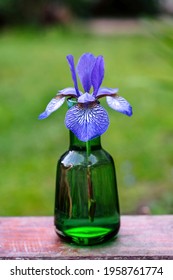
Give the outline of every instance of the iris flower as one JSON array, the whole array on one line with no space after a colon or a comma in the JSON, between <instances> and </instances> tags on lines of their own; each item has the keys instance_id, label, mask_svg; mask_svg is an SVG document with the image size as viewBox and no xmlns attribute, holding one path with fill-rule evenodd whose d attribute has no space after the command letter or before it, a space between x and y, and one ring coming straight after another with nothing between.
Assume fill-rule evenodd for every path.
<instances>
[{"instance_id":1,"label":"iris flower","mask_svg":"<svg viewBox=\"0 0 173 280\"><path fill-rule=\"evenodd\" d=\"M60 108L65 101L66 97L75 98L76 104L69 109L66 114L65 120L65 124L67 128L73 132L77 137L80 141L86 142L103 134L107 129L109 125L109 118L107 112L100 104L99 99L105 96L108 106L115 110L128 116L132 116L132 108L128 102L122 97L117 94L118 90L117 88L113 88L101 87L102 82L104 77L104 60L101 55L96 57L90 53L84 53L80 58L78 62L77 67L75 69L74 59L72 55L68 55L67 59L70 69L74 85L74 87L69 87L59 91L57 95L49 102L44 112L39 115L39 119L43 119L48 117L51 113ZM84 94L79 90L76 71L84 90Z\"/></svg>"}]
</instances>

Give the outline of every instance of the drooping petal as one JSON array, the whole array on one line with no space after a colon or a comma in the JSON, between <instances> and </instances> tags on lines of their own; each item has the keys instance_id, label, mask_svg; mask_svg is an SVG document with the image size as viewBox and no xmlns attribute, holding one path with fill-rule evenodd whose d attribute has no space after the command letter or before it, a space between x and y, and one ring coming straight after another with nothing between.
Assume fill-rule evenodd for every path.
<instances>
[{"instance_id":1,"label":"drooping petal","mask_svg":"<svg viewBox=\"0 0 173 280\"><path fill-rule=\"evenodd\" d=\"M76 89L71 87L70 87L63 89L59 91L59 95L66 96L77 97L78 96L76 92ZM82 92L79 93L82 94Z\"/></svg>"},{"instance_id":2,"label":"drooping petal","mask_svg":"<svg viewBox=\"0 0 173 280\"><path fill-rule=\"evenodd\" d=\"M82 94L78 99L79 104L80 103L84 103L93 102L95 101L95 98L90 94L86 92L87 93Z\"/></svg>"},{"instance_id":3,"label":"drooping petal","mask_svg":"<svg viewBox=\"0 0 173 280\"><path fill-rule=\"evenodd\" d=\"M119 112L127 115L130 116L132 115L132 108L130 104L129 104L127 100L120 96L116 95L114 97L108 96L106 98L107 102L109 106L110 107L115 110Z\"/></svg>"},{"instance_id":4,"label":"drooping petal","mask_svg":"<svg viewBox=\"0 0 173 280\"><path fill-rule=\"evenodd\" d=\"M76 135L78 139L84 142L86 142L103 134L107 129L109 125L109 118L107 113L105 109L98 103L94 102L95 103L90 103L87 107L86 104L80 105L82 104L77 104L67 111L65 121L66 127L70 130Z\"/></svg>"},{"instance_id":5,"label":"drooping petal","mask_svg":"<svg viewBox=\"0 0 173 280\"><path fill-rule=\"evenodd\" d=\"M85 91L89 93L90 89L92 85L91 81L91 77L92 71L96 61L96 59L93 54L89 53L84 53L80 58L77 65L77 72L80 79L81 83L82 84Z\"/></svg>"},{"instance_id":6,"label":"drooping petal","mask_svg":"<svg viewBox=\"0 0 173 280\"><path fill-rule=\"evenodd\" d=\"M69 55L65 58L67 58L68 64L69 64L72 77L74 83L75 91L76 89L77 96L81 96L80 95L78 87L77 79L75 70L74 59L72 55Z\"/></svg>"},{"instance_id":7,"label":"drooping petal","mask_svg":"<svg viewBox=\"0 0 173 280\"><path fill-rule=\"evenodd\" d=\"M49 102L44 112L40 114L38 118L40 119L44 119L46 118L52 113L56 110L59 109L60 105L61 107L65 100L65 97L63 97L59 95L58 95Z\"/></svg>"},{"instance_id":8,"label":"drooping petal","mask_svg":"<svg viewBox=\"0 0 173 280\"><path fill-rule=\"evenodd\" d=\"M92 72L91 79L92 84L94 89L93 96L96 96L99 89L102 83L104 76L104 60L102 56L98 56L96 59L96 62Z\"/></svg>"},{"instance_id":9,"label":"drooping petal","mask_svg":"<svg viewBox=\"0 0 173 280\"><path fill-rule=\"evenodd\" d=\"M99 88L98 93L97 91L96 97L99 98L107 96L111 96L115 95L118 91L118 88L111 88L101 87L103 88Z\"/></svg>"}]
</instances>

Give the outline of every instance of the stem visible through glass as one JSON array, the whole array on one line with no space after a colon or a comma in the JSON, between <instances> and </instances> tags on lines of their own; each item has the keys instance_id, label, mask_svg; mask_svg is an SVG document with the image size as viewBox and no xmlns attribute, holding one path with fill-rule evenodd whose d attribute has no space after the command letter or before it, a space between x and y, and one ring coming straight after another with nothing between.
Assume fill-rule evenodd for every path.
<instances>
[{"instance_id":1,"label":"stem visible through glass","mask_svg":"<svg viewBox=\"0 0 173 280\"><path fill-rule=\"evenodd\" d=\"M94 220L94 218L96 206L96 202L94 198L92 182L91 177L91 172L89 160L89 157L91 153L90 141L87 141L86 144L87 161L87 176L88 192L88 214L91 221L92 223Z\"/></svg>"}]
</instances>

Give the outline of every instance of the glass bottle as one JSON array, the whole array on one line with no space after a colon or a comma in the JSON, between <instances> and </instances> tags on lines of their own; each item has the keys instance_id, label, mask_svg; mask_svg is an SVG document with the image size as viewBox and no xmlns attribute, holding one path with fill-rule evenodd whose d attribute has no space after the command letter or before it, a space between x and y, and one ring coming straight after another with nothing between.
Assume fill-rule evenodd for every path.
<instances>
[{"instance_id":1,"label":"glass bottle","mask_svg":"<svg viewBox=\"0 0 173 280\"><path fill-rule=\"evenodd\" d=\"M120 223L119 203L115 169L113 160L110 154L103 149L101 145L100 137L91 140L86 143L81 141L70 131L70 145L69 150L62 155L57 164L56 189L55 200L55 212L54 221L56 232L64 241L75 243L79 245L94 245L109 240L118 234Z\"/></svg>"}]
</instances>

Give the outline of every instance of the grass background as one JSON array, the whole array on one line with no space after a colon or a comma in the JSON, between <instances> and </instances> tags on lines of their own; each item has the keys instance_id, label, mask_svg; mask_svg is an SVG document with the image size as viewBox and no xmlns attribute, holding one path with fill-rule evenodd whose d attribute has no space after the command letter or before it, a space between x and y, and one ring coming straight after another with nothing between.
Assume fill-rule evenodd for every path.
<instances>
[{"instance_id":1,"label":"grass background","mask_svg":"<svg viewBox=\"0 0 173 280\"><path fill-rule=\"evenodd\" d=\"M173 101L173 40L171 30L167 27L161 30L157 29L154 35L150 33L150 28L146 27L146 32L139 34L117 34L111 36L93 35L71 30L63 30L59 28L55 28L40 30L18 29L2 31L0 35L0 169L0 215L52 215L54 206L55 179L56 163L61 154L68 149L68 131L65 127L64 120L66 109L65 105L47 119L43 121L37 121L38 116L45 108L50 99L55 96L58 90L69 86L73 86L68 66L65 58L67 54L73 54L76 62L82 53L91 52L96 55L103 54L105 61L105 77L103 86L120 88L119 93L132 104L134 115L130 118L116 112L107 106L104 100L100 101L107 110L110 117L110 126L108 130L102 137L102 145L114 157L117 173L121 213L139 213L166 214L173 213L173 198L172 194L173 174L173 113L172 109Z\"/></svg>"}]
</instances>

